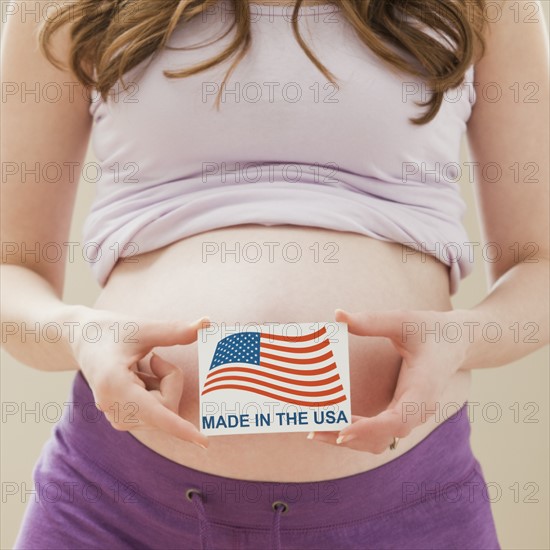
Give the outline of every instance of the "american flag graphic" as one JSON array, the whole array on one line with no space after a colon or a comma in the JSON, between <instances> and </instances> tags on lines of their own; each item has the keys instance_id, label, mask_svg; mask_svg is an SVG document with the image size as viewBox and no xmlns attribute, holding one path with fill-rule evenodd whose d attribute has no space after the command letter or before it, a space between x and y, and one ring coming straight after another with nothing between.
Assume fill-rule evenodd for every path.
<instances>
[{"instance_id":1,"label":"american flag graphic","mask_svg":"<svg viewBox=\"0 0 550 550\"><path fill-rule=\"evenodd\" d=\"M205 382L202 395L218 390L236 389L250 392L281 401L301 406L316 407L331 405L343 402L347 399L331 349L325 326L318 330L301 336L287 336L256 332L241 332L226 337L218 342Z\"/></svg>"}]
</instances>

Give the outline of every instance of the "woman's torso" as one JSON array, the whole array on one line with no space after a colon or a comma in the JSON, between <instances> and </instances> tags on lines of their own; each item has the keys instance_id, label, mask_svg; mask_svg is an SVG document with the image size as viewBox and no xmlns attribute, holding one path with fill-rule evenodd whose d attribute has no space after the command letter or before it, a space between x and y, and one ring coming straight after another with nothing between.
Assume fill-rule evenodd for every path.
<instances>
[{"instance_id":1,"label":"woman's torso","mask_svg":"<svg viewBox=\"0 0 550 550\"><path fill-rule=\"evenodd\" d=\"M225 228L184 239L160 250L118 264L94 306L154 319L194 319L207 314L216 325L276 322L312 322L333 321L335 308L359 311L398 309L450 310L448 268L430 256L410 255L402 245L375 240L358 234L303 227L243 225ZM224 476L252 480L311 481L341 477L367 470L398 456L428 434L443 418L436 416L399 443L398 450L374 455L307 440L305 433L211 436L209 449L203 450L153 431L134 433L137 438L152 449L174 461L196 469ZM387 339L349 335L351 399L352 414L371 416L383 410L391 400L400 368L400 356ZM197 343L155 350L163 357L184 371L185 383L179 414L199 426ZM443 412L447 403L462 404L467 397L469 374L458 373L438 403ZM141 361L140 369L148 371L147 361Z\"/></svg>"},{"instance_id":2,"label":"woman's torso","mask_svg":"<svg viewBox=\"0 0 550 550\"><path fill-rule=\"evenodd\" d=\"M216 325L333 321L334 310L451 309L450 293L469 267L465 259L441 263L429 254L411 253L403 244L416 242L435 252L451 241L459 248L466 238L460 219L465 207L453 177L453 161L458 161L461 134L471 110L470 96L461 93L456 101L445 101L437 118L429 125L413 126L408 118L421 115L419 80L395 74L361 42L338 13L319 17L309 7L301 21L302 34L323 63L339 77L342 88L337 94L296 43L290 23L280 8L264 11L252 24L253 44L228 81L230 91L217 112L213 107L214 97L204 83L219 85L229 64L183 79L165 79L161 69L187 67L218 53L232 36L204 49L167 51L153 61L136 88L117 102L93 104L95 152L103 169L97 197L85 227L85 241L98 243L105 254L92 268L104 288L95 306L157 319L194 319L207 314ZM145 445L179 463L214 474L251 480L310 481L341 477L370 469L401 454L429 433L441 419L436 416L401 442L395 452L373 455L308 440L304 433L214 436L207 451L149 430L135 434ZM388 340L349 336L352 414L370 416L382 411L390 402L399 372L400 357ZM185 372L185 384L179 413L198 426L199 401L197 345L156 350ZM196 19L175 33L174 45L191 44L211 39L228 20L215 11L210 20ZM443 411L446 403L464 403L470 376L460 372L438 403ZM304 94L299 101L280 95L284 85L294 83ZM110 251L126 249L129 254L141 253L133 261L116 261ZM263 91L258 102L243 93L245 89ZM245 163L263 166L259 181ZM418 89L404 100L405 85ZM302 259L292 262L297 249Z\"/></svg>"}]
</instances>

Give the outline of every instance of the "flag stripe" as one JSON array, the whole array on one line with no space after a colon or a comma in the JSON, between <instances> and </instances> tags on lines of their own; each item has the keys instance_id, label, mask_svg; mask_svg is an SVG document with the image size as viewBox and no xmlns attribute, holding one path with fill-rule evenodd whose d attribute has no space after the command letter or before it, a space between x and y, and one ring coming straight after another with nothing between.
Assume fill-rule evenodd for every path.
<instances>
[{"instance_id":1,"label":"flag stripe","mask_svg":"<svg viewBox=\"0 0 550 550\"><path fill-rule=\"evenodd\" d=\"M327 378L310 380L304 380L282 376L256 369L244 367L231 367L225 368L212 373L212 377L208 376L205 383L205 386L209 385L214 381L220 379L216 376L223 374L234 372L241 372L249 374L261 376L282 382L290 384L307 386L324 385L339 380L339 375L336 374Z\"/></svg>"},{"instance_id":2,"label":"flag stripe","mask_svg":"<svg viewBox=\"0 0 550 550\"><path fill-rule=\"evenodd\" d=\"M272 350L277 351L292 353L307 353L314 352L329 346L330 342L328 340L324 340L324 341L314 345L305 347L285 346L278 345L261 342L261 347Z\"/></svg>"},{"instance_id":3,"label":"flag stripe","mask_svg":"<svg viewBox=\"0 0 550 550\"><path fill-rule=\"evenodd\" d=\"M275 390L285 392L292 395L296 395L302 397L314 397L325 396L333 394L343 390L343 386L341 384L332 388L314 391L307 391L300 389L293 389L268 382L251 378L244 376L233 375L233 376L220 377L219 379L212 380L212 384L217 384L218 381L226 380L227 381L233 380L241 382L247 382L263 386Z\"/></svg>"},{"instance_id":4,"label":"flag stripe","mask_svg":"<svg viewBox=\"0 0 550 550\"><path fill-rule=\"evenodd\" d=\"M208 389L203 391L203 395L212 391L220 389L234 389L246 391L258 394L289 403L309 407L317 407L326 406L339 403L345 401L346 399L345 395L341 395L340 397L324 401L309 402L295 399L285 396L281 396L259 389L233 384L227 384Z\"/></svg>"},{"instance_id":5,"label":"flag stripe","mask_svg":"<svg viewBox=\"0 0 550 550\"><path fill-rule=\"evenodd\" d=\"M324 325L322 328L315 332L302 336L286 336L267 333L260 333L260 337L270 341L282 341L291 343L296 342L303 342L316 339L326 334L326 329Z\"/></svg>"},{"instance_id":6,"label":"flag stripe","mask_svg":"<svg viewBox=\"0 0 550 550\"><path fill-rule=\"evenodd\" d=\"M281 365L281 367L293 367L299 369L310 369L316 367L323 367L334 360L334 357L330 356L326 356L323 358L317 351L315 355L308 353L304 354L303 356L296 353L289 355L285 355L281 353L273 353L268 362L277 365ZM297 357L303 359L315 359L317 364L313 363L291 364L286 360L290 357L291 358ZM264 351L261 349L256 358L255 364L264 359ZM241 363L240 358L238 357L234 359L234 363ZM246 359L242 362L247 362Z\"/></svg>"},{"instance_id":7,"label":"flag stripe","mask_svg":"<svg viewBox=\"0 0 550 550\"><path fill-rule=\"evenodd\" d=\"M283 360L286 362L294 364L314 364L328 359L333 357L332 351L329 350L328 352L322 355L306 359L289 357L282 357L277 355L266 353L262 353L260 350L260 358L266 359Z\"/></svg>"},{"instance_id":8,"label":"flag stripe","mask_svg":"<svg viewBox=\"0 0 550 550\"><path fill-rule=\"evenodd\" d=\"M301 370L283 367L261 361L260 362L260 366L287 373L292 374L316 375L323 374L332 370L336 368L336 364L334 362L327 366L322 368L307 370Z\"/></svg>"}]
</instances>

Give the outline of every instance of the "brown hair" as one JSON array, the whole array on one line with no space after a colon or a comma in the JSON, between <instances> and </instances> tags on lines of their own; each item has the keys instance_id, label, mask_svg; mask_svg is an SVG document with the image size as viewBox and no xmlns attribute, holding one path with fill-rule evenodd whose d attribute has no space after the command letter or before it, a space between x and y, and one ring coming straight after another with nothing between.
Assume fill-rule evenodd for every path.
<instances>
[{"instance_id":1,"label":"brown hair","mask_svg":"<svg viewBox=\"0 0 550 550\"><path fill-rule=\"evenodd\" d=\"M467 70L478 54L482 55L485 47L483 35L485 0L337 0L342 14L354 28L361 41L393 69L422 78L432 92L426 102L417 105L428 108L425 114L411 121L416 124L426 124L436 116L444 99L445 92L461 85ZM39 39L42 51L55 66L62 67L51 51L51 36L65 24L70 23L71 46L69 58L70 68L85 87L94 86L106 100L108 93L120 79L124 87L123 75L136 66L165 47L172 33L180 21L188 21L216 5L219 0L72 0L51 17L45 20L40 30ZM225 35L236 26L236 34L228 47L216 56L193 67L163 73L170 78L182 78L201 72L230 58L235 57L223 80L217 100L218 106L223 87L234 69L250 48L251 38L249 0L232 0L236 17ZM314 55L300 36L298 26L299 10L304 0L296 0L292 15L292 25L294 36L308 57L327 79L337 86L336 78ZM395 47L418 62L418 69L388 45ZM446 38L446 43L432 38L426 30ZM423 25L424 30L406 20L410 17Z\"/></svg>"}]
</instances>

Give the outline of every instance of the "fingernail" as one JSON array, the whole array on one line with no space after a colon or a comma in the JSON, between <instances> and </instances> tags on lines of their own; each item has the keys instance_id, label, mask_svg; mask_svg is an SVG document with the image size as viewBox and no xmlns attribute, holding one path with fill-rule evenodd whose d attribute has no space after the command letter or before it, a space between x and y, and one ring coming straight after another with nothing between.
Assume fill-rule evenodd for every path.
<instances>
[{"instance_id":1,"label":"fingernail","mask_svg":"<svg viewBox=\"0 0 550 550\"><path fill-rule=\"evenodd\" d=\"M338 436L337 441L336 439L336 444L339 445L345 442L347 443L356 437L354 434L350 434L348 435L342 435Z\"/></svg>"},{"instance_id":2,"label":"fingernail","mask_svg":"<svg viewBox=\"0 0 550 550\"><path fill-rule=\"evenodd\" d=\"M195 441L193 441L194 444L202 448L203 449L207 449L207 447L203 444L199 442Z\"/></svg>"},{"instance_id":3,"label":"fingernail","mask_svg":"<svg viewBox=\"0 0 550 550\"><path fill-rule=\"evenodd\" d=\"M314 439L315 435L315 432L312 431L308 433L307 438L307 439L311 440Z\"/></svg>"}]
</instances>

